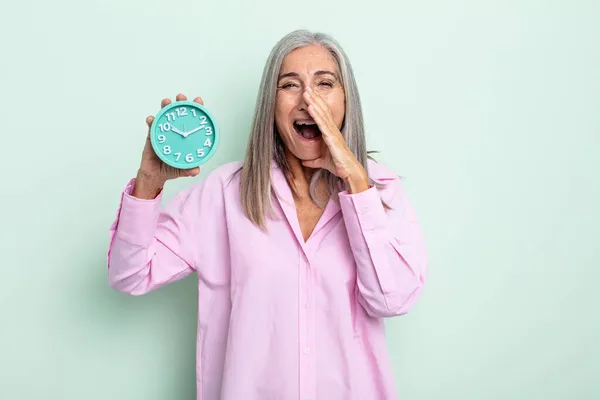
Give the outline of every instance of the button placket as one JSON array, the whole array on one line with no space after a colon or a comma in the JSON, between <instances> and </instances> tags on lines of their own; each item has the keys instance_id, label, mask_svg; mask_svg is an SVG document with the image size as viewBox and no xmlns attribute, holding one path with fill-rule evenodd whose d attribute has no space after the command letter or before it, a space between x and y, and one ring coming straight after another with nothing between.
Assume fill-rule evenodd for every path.
<instances>
[{"instance_id":1,"label":"button placket","mask_svg":"<svg viewBox=\"0 0 600 400\"><path fill-rule=\"evenodd\" d=\"M309 375L309 385L310 391L307 393L308 397L313 398L316 396L315 389L316 385L315 356L316 355L315 342L314 338L316 333L315 325L314 321L315 317L314 301L315 297L315 289L314 280L315 270L308 260L306 264L308 278L307 293L307 301L308 307L306 311L307 317L307 347L309 351L306 356L308 360L308 367L310 371Z\"/></svg>"},{"instance_id":2,"label":"button placket","mask_svg":"<svg viewBox=\"0 0 600 400\"><path fill-rule=\"evenodd\" d=\"M301 279L301 301L302 307L300 310L301 315L300 334L301 357L300 361L301 375L300 390L301 397L306 397L310 398L314 397L315 378L314 363L314 338L314 311L312 306L313 302L313 291L314 291L311 265L305 257L301 263L302 269L300 273Z\"/></svg>"}]
</instances>

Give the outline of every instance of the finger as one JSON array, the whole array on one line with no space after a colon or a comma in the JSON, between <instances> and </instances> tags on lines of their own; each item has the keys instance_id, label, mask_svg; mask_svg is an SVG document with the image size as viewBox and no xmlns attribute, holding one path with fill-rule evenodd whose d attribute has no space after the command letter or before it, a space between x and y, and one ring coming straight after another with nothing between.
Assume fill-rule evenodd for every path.
<instances>
[{"instance_id":1,"label":"finger","mask_svg":"<svg viewBox=\"0 0 600 400\"><path fill-rule=\"evenodd\" d=\"M313 113L317 113L323 120L324 114L322 108L323 108L322 104L310 93L308 87L303 94L303 96L308 104L309 113L310 113L312 108Z\"/></svg>"},{"instance_id":2,"label":"finger","mask_svg":"<svg viewBox=\"0 0 600 400\"><path fill-rule=\"evenodd\" d=\"M202 98L198 96L199 97L197 97L193 100L198 103L203 105L204 103L203 104L203 100Z\"/></svg>"},{"instance_id":3,"label":"finger","mask_svg":"<svg viewBox=\"0 0 600 400\"><path fill-rule=\"evenodd\" d=\"M187 97L184 95L180 93L176 96L176 100L179 101L187 100Z\"/></svg>"},{"instance_id":4,"label":"finger","mask_svg":"<svg viewBox=\"0 0 600 400\"><path fill-rule=\"evenodd\" d=\"M324 116L322 110L315 104L310 104L308 108L308 112L318 125L319 129L324 136L328 136L330 133L330 126L326 116Z\"/></svg>"},{"instance_id":5,"label":"finger","mask_svg":"<svg viewBox=\"0 0 600 400\"><path fill-rule=\"evenodd\" d=\"M189 177L193 177L198 175L200 171L200 168L198 167L196 167L192 169L186 171L186 175Z\"/></svg>"},{"instance_id":6,"label":"finger","mask_svg":"<svg viewBox=\"0 0 600 400\"><path fill-rule=\"evenodd\" d=\"M328 112L327 113L328 108L327 104L321 99L317 99L315 96L308 92L305 92L305 97L309 105L308 110L311 115L315 120L321 129L329 129L331 124L331 118Z\"/></svg>"},{"instance_id":7,"label":"finger","mask_svg":"<svg viewBox=\"0 0 600 400\"><path fill-rule=\"evenodd\" d=\"M309 102L308 111L317 124L323 136L325 143L329 146L333 145L337 141L343 141L338 128L334 121L328 105L320 96L310 89L305 95Z\"/></svg>"},{"instance_id":8,"label":"finger","mask_svg":"<svg viewBox=\"0 0 600 400\"><path fill-rule=\"evenodd\" d=\"M161 107L164 107L171 103L171 100L167 98L163 98L165 99L162 99L161 103Z\"/></svg>"},{"instance_id":9,"label":"finger","mask_svg":"<svg viewBox=\"0 0 600 400\"><path fill-rule=\"evenodd\" d=\"M152 124L154 120L154 117L152 116L148 116L146 119L146 123L148 127L147 135L147 139L151 138L150 137L150 132Z\"/></svg>"},{"instance_id":10,"label":"finger","mask_svg":"<svg viewBox=\"0 0 600 400\"><path fill-rule=\"evenodd\" d=\"M320 129L322 130L326 128L325 120L320 111L314 104L310 104L308 108L308 111L311 116L315 121Z\"/></svg>"},{"instance_id":11,"label":"finger","mask_svg":"<svg viewBox=\"0 0 600 400\"><path fill-rule=\"evenodd\" d=\"M328 106L324 99L317 93L308 86L304 94L305 98L310 104L314 104L320 111L324 116L330 116L330 111Z\"/></svg>"}]
</instances>

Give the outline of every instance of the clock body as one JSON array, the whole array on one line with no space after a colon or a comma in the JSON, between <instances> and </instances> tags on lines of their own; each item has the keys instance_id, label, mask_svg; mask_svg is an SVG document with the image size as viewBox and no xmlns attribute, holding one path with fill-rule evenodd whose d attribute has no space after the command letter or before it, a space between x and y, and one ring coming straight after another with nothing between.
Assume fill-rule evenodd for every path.
<instances>
[{"instance_id":1,"label":"clock body","mask_svg":"<svg viewBox=\"0 0 600 400\"><path fill-rule=\"evenodd\" d=\"M206 107L193 101L175 101L162 108L155 117L150 130L150 138L153 150L164 163L178 169L191 169L206 163L214 154L218 146L220 134L217 123Z\"/></svg>"}]
</instances>

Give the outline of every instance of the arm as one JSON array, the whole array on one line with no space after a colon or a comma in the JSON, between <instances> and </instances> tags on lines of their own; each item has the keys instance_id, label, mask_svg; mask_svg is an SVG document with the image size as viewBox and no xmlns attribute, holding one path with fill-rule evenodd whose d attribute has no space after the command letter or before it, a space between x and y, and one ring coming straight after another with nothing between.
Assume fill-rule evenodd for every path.
<instances>
[{"instance_id":1,"label":"arm","mask_svg":"<svg viewBox=\"0 0 600 400\"><path fill-rule=\"evenodd\" d=\"M110 228L110 240L107 257L108 275L109 285L116 290L130 295L142 295L167 284L187 277L195 268L194 256L189 244L192 236L190 216L185 214L192 187L180 193L170 201L165 210L161 210L162 190L149 196L143 194L142 185L136 185L136 179L132 179L123 191L116 218Z\"/></svg>"},{"instance_id":2,"label":"arm","mask_svg":"<svg viewBox=\"0 0 600 400\"><path fill-rule=\"evenodd\" d=\"M370 316L377 317L388 317L406 314L412 307L422 291L427 271L428 258L421 229L412 207L407 199L399 178L387 179L385 188L379 189L374 186L355 192L348 190L340 193L340 203L350 243L357 266L357 283L360 296L359 301ZM383 197L392 210L385 210L381 202Z\"/></svg>"}]
</instances>

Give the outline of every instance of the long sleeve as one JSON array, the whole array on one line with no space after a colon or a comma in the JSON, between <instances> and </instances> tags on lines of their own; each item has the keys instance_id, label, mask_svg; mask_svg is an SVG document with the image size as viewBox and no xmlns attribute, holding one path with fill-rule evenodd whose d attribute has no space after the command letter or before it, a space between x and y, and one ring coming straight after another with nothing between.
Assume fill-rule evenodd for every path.
<instances>
[{"instance_id":1,"label":"long sleeve","mask_svg":"<svg viewBox=\"0 0 600 400\"><path fill-rule=\"evenodd\" d=\"M358 193L341 192L339 196L340 204L350 243L357 266L357 283L359 294L359 301L369 315L376 317L388 317L405 314L410 311L423 289L428 268L428 257L421 228L414 211L407 198L399 178L386 179L384 189L378 189L375 185L365 191ZM393 210L386 210L381 202L383 198Z\"/></svg>"},{"instance_id":2,"label":"long sleeve","mask_svg":"<svg viewBox=\"0 0 600 400\"><path fill-rule=\"evenodd\" d=\"M123 191L116 218L110 228L110 240L108 252L108 280L111 287L121 292L133 295L142 295L169 283L186 277L196 269L193 256L189 246L190 240L190 224L186 220L184 203L188 192L178 194L169 203L165 210L161 210L162 192L154 199L150 200L136 198L131 195L136 179L132 179Z\"/></svg>"},{"instance_id":3,"label":"long sleeve","mask_svg":"<svg viewBox=\"0 0 600 400\"><path fill-rule=\"evenodd\" d=\"M224 284L228 278L223 270L219 268L226 256L227 237L224 219L224 204L221 183L218 177L214 175L181 191L168 202L164 208L161 207L162 192L155 199L149 200L136 198L131 195L136 179L132 179L123 191L116 218L110 228L110 241L107 254L108 280L110 287L124 293L134 295L142 295L170 283L184 278L195 272L211 286L218 286Z\"/></svg>"}]
</instances>

